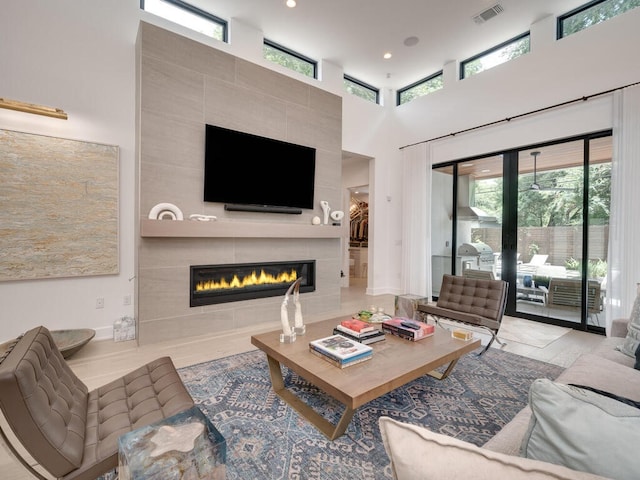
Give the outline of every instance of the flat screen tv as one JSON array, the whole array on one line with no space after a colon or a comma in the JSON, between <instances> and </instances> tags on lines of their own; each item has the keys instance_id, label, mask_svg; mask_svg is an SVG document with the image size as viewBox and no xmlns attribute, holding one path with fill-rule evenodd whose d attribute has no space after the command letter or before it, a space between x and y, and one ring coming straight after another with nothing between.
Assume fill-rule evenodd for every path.
<instances>
[{"instance_id":1,"label":"flat screen tv","mask_svg":"<svg viewBox=\"0 0 640 480\"><path fill-rule=\"evenodd\" d=\"M272 211L283 213L301 213L301 209L314 209L315 160L316 152L315 148L308 147L206 124L204 179L204 201L224 203L227 210Z\"/></svg>"}]
</instances>

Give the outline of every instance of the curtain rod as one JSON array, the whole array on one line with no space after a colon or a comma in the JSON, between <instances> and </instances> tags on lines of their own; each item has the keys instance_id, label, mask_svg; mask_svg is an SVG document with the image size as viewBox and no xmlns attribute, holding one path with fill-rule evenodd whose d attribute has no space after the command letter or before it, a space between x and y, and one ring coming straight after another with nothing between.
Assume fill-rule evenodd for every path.
<instances>
[{"instance_id":1,"label":"curtain rod","mask_svg":"<svg viewBox=\"0 0 640 480\"><path fill-rule=\"evenodd\" d=\"M502 119L483 124L436 137L406 145L399 148L400 150L417 145L449 137L453 137L459 134L466 133L505 122L509 122L512 120L539 113L582 101L586 101L592 98L608 94L626 88L638 85L640 84L640 82L635 82L620 87L616 87L605 91L577 98L556 104Z\"/></svg>"}]
</instances>

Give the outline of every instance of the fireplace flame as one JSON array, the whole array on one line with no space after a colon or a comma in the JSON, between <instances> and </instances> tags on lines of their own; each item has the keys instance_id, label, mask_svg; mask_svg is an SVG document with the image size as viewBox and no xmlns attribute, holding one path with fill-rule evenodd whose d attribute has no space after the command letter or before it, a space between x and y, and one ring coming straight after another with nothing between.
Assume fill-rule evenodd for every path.
<instances>
[{"instance_id":1,"label":"fireplace flame","mask_svg":"<svg viewBox=\"0 0 640 480\"><path fill-rule=\"evenodd\" d=\"M297 270L293 269L289 272L283 272L276 275L268 274L262 269L258 275L254 270L250 275L246 275L241 279L236 275L228 282L224 277L218 281L209 280L198 282L195 287L196 292L201 292L234 289L238 289L253 286L273 284L286 284L295 281L298 277Z\"/></svg>"}]
</instances>

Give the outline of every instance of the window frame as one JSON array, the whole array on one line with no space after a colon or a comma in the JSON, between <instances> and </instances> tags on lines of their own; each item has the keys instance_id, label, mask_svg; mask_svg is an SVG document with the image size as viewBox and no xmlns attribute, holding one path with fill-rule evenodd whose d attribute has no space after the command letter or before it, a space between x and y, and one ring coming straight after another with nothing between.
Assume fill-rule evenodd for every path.
<instances>
[{"instance_id":1,"label":"window frame","mask_svg":"<svg viewBox=\"0 0 640 480\"><path fill-rule=\"evenodd\" d=\"M615 17L621 14L621 13L614 16L608 18L576 32L573 32L565 35L564 30L564 22L577 15L600 4L601 4L606 2L610 0L592 0L564 14L557 17L556 35L556 39L559 40L568 36L574 33L577 33L598 24Z\"/></svg>"},{"instance_id":2,"label":"window frame","mask_svg":"<svg viewBox=\"0 0 640 480\"><path fill-rule=\"evenodd\" d=\"M180 0L159 0L159 1L170 4L178 8L195 15L201 17L218 25L222 28L222 37L221 41L228 43L228 22L225 20L209 12L202 10L199 8ZM145 9L145 0L140 0L140 9L156 16L156 14L149 12ZM160 17L166 19L164 20L172 21L170 18ZM186 28L190 28L181 24L179 24ZM218 39L214 37L210 37L206 35L210 38Z\"/></svg>"},{"instance_id":3,"label":"window frame","mask_svg":"<svg viewBox=\"0 0 640 480\"><path fill-rule=\"evenodd\" d=\"M303 73L280 64L275 62L271 62L293 71L299 74L309 78L318 79L318 62L302 54L291 49L281 45L266 38L263 38L263 49L265 45L277 50L285 54L289 55L310 65L313 67L313 77L308 76ZM263 58L265 58L263 53Z\"/></svg>"},{"instance_id":4,"label":"window frame","mask_svg":"<svg viewBox=\"0 0 640 480\"><path fill-rule=\"evenodd\" d=\"M407 102L401 103L401 98L402 94L416 87L426 83L438 77L443 77L443 69L437 72L421 79L396 91L396 106L400 106L410 102L411 100ZM419 96L424 96L434 92L428 92L427 94Z\"/></svg>"},{"instance_id":5,"label":"window frame","mask_svg":"<svg viewBox=\"0 0 640 480\"><path fill-rule=\"evenodd\" d=\"M481 58L493 53L507 46L517 42L527 37L528 37L530 43L531 31L526 31L526 32L511 38L503 42L480 53L466 59L460 62L459 73L459 79L462 80L470 77L465 76L465 66L470 63ZM493 67L489 68L476 73L479 73L488 70ZM530 53L530 45L527 53ZM500 65L506 63L512 59L511 59L506 62L501 63Z\"/></svg>"},{"instance_id":6,"label":"window frame","mask_svg":"<svg viewBox=\"0 0 640 480\"><path fill-rule=\"evenodd\" d=\"M343 80L350 82L359 86L373 93L374 93L375 97L374 104L380 104L380 90L377 88L372 86L349 75L345 74L343 76ZM356 96L365 100L369 101L370 100L355 94L351 94ZM348 90L347 93L351 93Z\"/></svg>"}]
</instances>

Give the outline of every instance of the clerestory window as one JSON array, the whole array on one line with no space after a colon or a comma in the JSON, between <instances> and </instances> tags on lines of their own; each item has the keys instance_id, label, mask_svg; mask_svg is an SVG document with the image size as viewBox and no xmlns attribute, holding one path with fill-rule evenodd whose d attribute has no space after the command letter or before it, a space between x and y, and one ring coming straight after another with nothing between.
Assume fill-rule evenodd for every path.
<instances>
[{"instance_id":1,"label":"clerestory window","mask_svg":"<svg viewBox=\"0 0 640 480\"><path fill-rule=\"evenodd\" d=\"M379 89L376 88L361 81L347 75L344 75L343 84L345 90L349 93L357 96L371 102L378 104L379 102Z\"/></svg>"},{"instance_id":2,"label":"clerestory window","mask_svg":"<svg viewBox=\"0 0 640 480\"><path fill-rule=\"evenodd\" d=\"M460 69L460 79L466 78L511 60L527 53L530 51L530 32L526 33L514 38L461 62Z\"/></svg>"},{"instance_id":3,"label":"clerestory window","mask_svg":"<svg viewBox=\"0 0 640 480\"><path fill-rule=\"evenodd\" d=\"M439 72L420 80L397 91L396 103L398 106L409 102L419 97L426 95L443 88L443 72L439 70Z\"/></svg>"},{"instance_id":4,"label":"clerestory window","mask_svg":"<svg viewBox=\"0 0 640 480\"><path fill-rule=\"evenodd\" d=\"M559 17L557 27L557 39L562 38L590 27L640 6L640 0L596 0L585 4Z\"/></svg>"},{"instance_id":5,"label":"clerestory window","mask_svg":"<svg viewBox=\"0 0 640 480\"><path fill-rule=\"evenodd\" d=\"M193 6L180 0L140 0L140 8L148 12L195 31L215 39L226 42L228 37L228 25L226 21L210 13Z\"/></svg>"},{"instance_id":6,"label":"clerestory window","mask_svg":"<svg viewBox=\"0 0 640 480\"><path fill-rule=\"evenodd\" d=\"M289 49L271 41L265 39L263 45L263 57L268 60L306 76L317 79L317 62L299 53Z\"/></svg>"}]
</instances>

